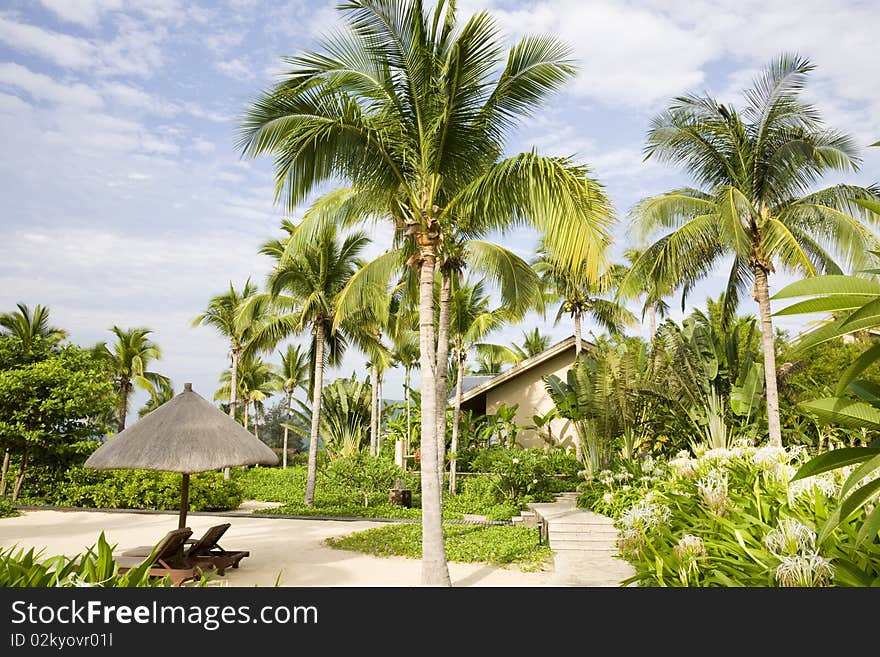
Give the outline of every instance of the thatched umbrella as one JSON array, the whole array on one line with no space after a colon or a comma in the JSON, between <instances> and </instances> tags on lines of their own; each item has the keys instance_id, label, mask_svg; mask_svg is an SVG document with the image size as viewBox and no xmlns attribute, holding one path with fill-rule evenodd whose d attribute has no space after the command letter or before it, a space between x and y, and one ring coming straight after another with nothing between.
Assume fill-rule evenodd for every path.
<instances>
[{"instance_id":1,"label":"thatched umbrella","mask_svg":"<svg viewBox=\"0 0 880 657\"><path fill-rule=\"evenodd\" d=\"M191 383L186 383L182 392L103 444L85 462L84 467L101 470L116 469L139 469L182 473L181 497L179 527L185 527L188 506L189 482L190 474L241 465L274 465L279 460L273 451L231 418L192 390Z\"/></svg>"}]
</instances>

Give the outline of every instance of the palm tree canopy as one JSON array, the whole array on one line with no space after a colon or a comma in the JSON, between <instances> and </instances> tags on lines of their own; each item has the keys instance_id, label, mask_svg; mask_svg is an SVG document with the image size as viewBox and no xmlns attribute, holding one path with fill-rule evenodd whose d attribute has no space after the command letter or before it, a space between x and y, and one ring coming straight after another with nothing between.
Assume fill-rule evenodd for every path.
<instances>
[{"instance_id":1,"label":"palm tree canopy","mask_svg":"<svg viewBox=\"0 0 880 657\"><path fill-rule=\"evenodd\" d=\"M597 263L607 241L610 207L602 189L588 176L588 170L567 158L543 157L531 152L502 159L507 133L535 111L575 73L568 48L550 36L524 38L505 53L495 21L483 11L458 27L455 2L439 1L432 12L418 0L352 0L340 7L347 19L344 30L322 41L320 51L288 58L285 78L252 102L242 123L240 147L247 156L274 155L276 195L293 208L321 183L340 178L351 181L361 198L368 196L376 209L392 216L399 227L435 243L444 239L453 224L465 235L528 222L541 229L567 260Z\"/></svg>"},{"instance_id":2,"label":"palm tree canopy","mask_svg":"<svg viewBox=\"0 0 880 657\"><path fill-rule=\"evenodd\" d=\"M248 279L241 291L236 290L231 282L227 291L210 299L207 310L193 319L192 326L204 325L212 327L220 334L229 340L234 349L246 346L248 339L248 326L237 322L237 315L243 303L252 297L258 292L258 288Z\"/></svg>"},{"instance_id":3,"label":"palm tree canopy","mask_svg":"<svg viewBox=\"0 0 880 657\"><path fill-rule=\"evenodd\" d=\"M161 359L161 351L158 345L148 337L153 332L149 329L143 328L123 329L114 325L111 330L117 339L111 344L99 343L95 349L95 354L108 365L113 375L118 379L132 380L144 389L151 390L154 386L158 388L161 380L163 386L167 386L168 382L167 378L147 370L151 362Z\"/></svg>"},{"instance_id":4,"label":"palm tree canopy","mask_svg":"<svg viewBox=\"0 0 880 657\"><path fill-rule=\"evenodd\" d=\"M30 345L35 338L41 338L47 341L50 345L54 345L67 337L67 333L62 329L54 327L49 324L49 309L43 306L36 305L32 313L27 305L19 303L15 312L0 314L0 327L2 334L17 338L26 346Z\"/></svg>"},{"instance_id":5,"label":"palm tree canopy","mask_svg":"<svg viewBox=\"0 0 880 657\"><path fill-rule=\"evenodd\" d=\"M860 161L852 138L823 126L818 111L800 96L812 64L797 55L783 55L769 66L746 92L742 111L706 96L690 95L677 98L670 108L652 121L645 156L683 167L692 175L699 188L683 188L642 200L633 211L633 221L643 234L669 230L646 250L636 264L641 274L658 281L661 286L682 286L684 295L726 255L734 255L726 289L728 312L733 313L741 294L748 288L756 265L771 273L777 265L801 275L841 272L831 253L839 256L846 267L859 267L866 263L869 250L878 248L878 238L856 217L861 216L875 223L880 217L865 211L856 202L875 198L878 189L839 184L813 192L813 186L829 171L856 171Z\"/></svg>"}]
</instances>

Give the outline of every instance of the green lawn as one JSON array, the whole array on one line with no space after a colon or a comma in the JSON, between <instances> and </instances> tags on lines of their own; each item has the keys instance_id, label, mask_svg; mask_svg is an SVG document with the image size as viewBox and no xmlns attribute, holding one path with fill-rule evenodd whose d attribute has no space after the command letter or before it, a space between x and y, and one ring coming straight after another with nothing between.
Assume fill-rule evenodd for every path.
<instances>
[{"instance_id":1,"label":"green lawn","mask_svg":"<svg viewBox=\"0 0 880 657\"><path fill-rule=\"evenodd\" d=\"M447 557L448 561L469 562L482 562L500 564L517 564L524 570L535 570L551 558L552 552L547 544L539 544L538 529L520 527L446 524L444 528ZM356 551L379 556L403 556L413 558L421 558L421 526L417 524L393 524L386 526L367 530L336 538L328 538L327 542L331 547Z\"/></svg>"}]
</instances>

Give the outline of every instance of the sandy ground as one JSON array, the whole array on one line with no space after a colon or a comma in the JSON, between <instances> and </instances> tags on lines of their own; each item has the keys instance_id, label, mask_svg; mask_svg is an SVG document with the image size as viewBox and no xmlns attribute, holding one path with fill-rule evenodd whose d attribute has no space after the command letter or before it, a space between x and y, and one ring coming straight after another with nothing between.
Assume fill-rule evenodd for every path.
<instances>
[{"instance_id":1,"label":"sandy ground","mask_svg":"<svg viewBox=\"0 0 880 657\"><path fill-rule=\"evenodd\" d=\"M226 522L232 523L220 544L228 550L247 549L252 555L243 560L239 569L230 569L225 577L216 577L212 584L222 586L273 586L278 578L281 586L418 586L420 578L419 560L397 557L381 558L330 548L323 539L377 526L383 523L254 518L191 516L187 522L197 537L210 526ZM12 546L46 548L45 555L65 554L72 555L95 543L102 530L108 541L121 549L155 543L168 531L176 527L177 516L118 513L39 511L26 511L20 517L0 519L0 548ZM518 568L481 564L449 563L453 586L546 586L552 573L548 571L522 572Z\"/></svg>"}]
</instances>

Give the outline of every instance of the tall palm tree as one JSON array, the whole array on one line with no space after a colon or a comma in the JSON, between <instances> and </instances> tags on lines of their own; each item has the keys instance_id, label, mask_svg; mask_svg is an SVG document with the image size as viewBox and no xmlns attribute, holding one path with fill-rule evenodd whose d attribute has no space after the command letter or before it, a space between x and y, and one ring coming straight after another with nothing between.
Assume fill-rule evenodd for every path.
<instances>
[{"instance_id":1,"label":"tall palm tree","mask_svg":"<svg viewBox=\"0 0 880 657\"><path fill-rule=\"evenodd\" d=\"M623 329L636 321L635 317L616 296L616 291L627 270L623 265L611 264L598 276L594 276L590 271L580 264L573 266L561 261L550 251L542 247L533 265L541 277L546 291L545 295L548 302L560 302L556 317L557 324L564 314L570 315L574 323L575 347L576 355L580 355L582 348L582 323L585 318L590 318L613 335L621 334Z\"/></svg>"},{"instance_id":2,"label":"tall palm tree","mask_svg":"<svg viewBox=\"0 0 880 657\"><path fill-rule=\"evenodd\" d=\"M274 365L248 353L240 360L236 382L238 389L236 397L243 402L243 427L247 430L252 416L255 437L259 438L259 410L262 406L262 402L280 387L279 377ZM229 398L232 381L231 369L227 369L221 375L220 381L224 384L215 392L214 399L220 400ZM253 406L253 415L249 412Z\"/></svg>"},{"instance_id":3,"label":"tall palm tree","mask_svg":"<svg viewBox=\"0 0 880 657\"><path fill-rule=\"evenodd\" d=\"M49 311L47 307L36 305L32 313L27 305L19 303L15 312L0 314L0 327L2 334L17 338L21 341L24 348L28 348L35 338L41 338L51 345L56 344L67 337L67 333L62 329L54 327L49 324Z\"/></svg>"},{"instance_id":4,"label":"tall palm tree","mask_svg":"<svg viewBox=\"0 0 880 657\"><path fill-rule=\"evenodd\" d=\"M585 168L566 158L549 158L530 152L501 159L509 130L539 107L547 97L574 74L568 49L551 37L526 37L505 54L494 22L487 13L478 13L459 28L454 3L440 0L432 12L418 0L353 0L342 6L348 29L322 43L322 52L302 54L287 60L290 70L284 79L253 102L243 122L241 147L248 156L274 155L277 191L291 209L322 183L334 177L350 181L356 194L390 217L411 246L410 266L419 274L423 536L422 582L433 585L450 585L443 544L438 427L437 372L446 367L437 360L438 343L435 322L434 276L444 244L464 216L474 226L500 228L528 222L543 231L569 262L585 260L596 265L606 241L604 228L609 215L606 199ZM440 301L442 310L449 288L444 280ZM439 351L446 350L441 319Z\"/></svg>"},{"instance_id":5,"label":"tall palm tree","mask_svg":"<svg viewBox=\"0 0 880 657\"><path fill-rule=\"evenodd\" d=\"M288 236L280 240L271 240L263 245L261 252L274 258L277 263L268 280L269 292L256 295L240 308L239 321L250 323L251 310L265 304L271 311L270 316L255 328L251 340L254 351L272 350L280 341L309 329L312 335L311 358L313 374L312 393L312 414L309 445L308 470L304 504L310 506L314 503L323 377L327 363L338 363L347 344L345 326L333 331L333 321L337 296L354 273L362 264L359 255L370 242L363 232L351 233L343 238L335 224L326 224L311 242L288 249L288 240L297 227L285 221L282 226Z\"/></svg>"},{"instance_id":6,"label":"tall palm tree","mask_svg":"<svg viewBox=\"0 0 880 657\"><path fill-rule=\"evenodd\" d=\"M112 378L119 397L118 418L118 432L125 429L129 400L135 386L139 387L153 394L160 389L170 387L170 382L166 376L147 370L151 362L161 359L161 351L158 345L148 338L152 331L145 328L123 329L114 325L111 330L116 339L112 344L100 343L95 348L95 355L105 363Z\"/></svg>"},{"instance_id":7,"label":"tall palm tree","mask_svg":"<svg viewBox=\"0 0 880 657\"><path fill-rule=\"evenodd\" d=\"M636 264L661 282L683 287L685 296L695 282L709 274L720 259L733 256L726 292L728 314L734 313L742 293L750 286L760 314L770 443L781 445L776 369L768 278L779 267L808 277L822 272L841 273L831 254L841 256L849 266L861 266L871 249L878 249L878 239L854 216L862 210L852 200L873 198L875 190L839 184L817 191L810 191L826 172L857 170L859 161L853 141L842 133L825 128L816 109L799 97L813 65L797 55L784 55L773 61L746 92L742 111L705 96L691 95L677 98L668 110L654 119L647 139L646 156L686 168L699 188L683 188L642 200L634 211L634 221L643 232L670 230L648 248Z\"/></svg>"},{"instance_id":8,"label":"tall palm tree","mask_svg":"<svg viewBox=\"0 0 880 657\"><path fill-rule=\"evenodd\" d=\"M456 491L457 453L463 391L463 377L465 364L469 350L475 346L491 331L501 326L509 320L509 315L503 310L489 310L489 297L482 282L471 284L463 284L453 289L451 297L451 316L450 329L452 362L456 373L451 444L451 454L449 464L449 492L454 495Z\"/></svg>"},{"instance_id":9,"label":"tall palm tree","mask_svg":"<svg viewBox=\"0 0 880 657\"><path fill-rule=\"evenodd\" d=\"M236 290L230 281L228 291L214 297L210 300L206 311L193 318L192 326L204 325L212 327L229 341L230 366L229 405L229 414L234 420L237 414L238 392L238 376L239 364L244 350L248 347L250 336L254 327L254 322L242 325L237 319L237 314L245 301L254 296L259 289L248 279L241 291Z\"/></svg>"},{"instance_id":10,"label":"tall palm tree","mask_svg":"<svg viewBox=\"0 0 880 657\"><path fill-rule=\"evenodd\" d=\"M500 374L504 366L517 364L521 359L520 355L507 346L489 343L480 343L475 345L476 353L476 361L478 368L474 370L474 374L481 375L496 375Z\"/></svg>"},{"instance_id":11,"label":"tall palm tree","mask_svg":"<svg viewBox=\"0 0 880 657\"><path fill-rule=\"evenodd\" d=\"M618 298L643 298L642 322L647 314L649 327L649 342L653 340L657 330L657 318L664 319L668 314L670 308L665 298L672 295L674 290L668 282L664 283L649 274L642 268L633 269L635 265L643 255L644 251L639 249L628 249L623 254L629 262L627 274L631 271L635 272L633 276L626 275L624 279L630 288L625 290L622 284L618 289Z\"/></svg>"},{"instance_id":12,"label":"tall palm tree","mask_svg":"<svg viewBox=\"0 0 880 657\"><path fill-rule=\"evenodd\" d=\"M284 392L286 400L286 423L284 423L282 468L286 470L288 457L289 424L291 423L292 401L296 390L300 389L308 394L310 390L311 366L307 353L303 351L299 345L288 344L285 351L281 352L281 366L279 374L280 389Z\"/></svg>"},{"instance_id":13,"label":"tall palm tree","mask_svg":"<svg viewBox=\"0 0 880 657\"><path fill-rule=\"evenodd\" d=\"M156 409L160 406L172 400L174 396L174 390L173 383L169 379L163 382L161 380L150 392L150 396L146 403L137 411L140 418Z\"/></svg>"}]
</instances>

